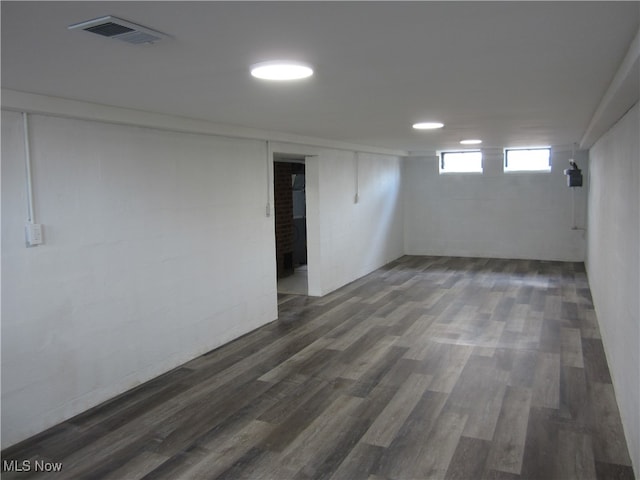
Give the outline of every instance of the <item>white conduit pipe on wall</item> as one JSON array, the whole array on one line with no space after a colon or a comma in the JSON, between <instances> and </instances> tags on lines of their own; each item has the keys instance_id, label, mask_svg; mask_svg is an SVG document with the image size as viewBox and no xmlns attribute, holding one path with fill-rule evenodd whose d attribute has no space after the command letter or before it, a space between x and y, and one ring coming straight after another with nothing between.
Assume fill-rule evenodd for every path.
<instances>
[{"instance_id":1,"label":"white conduit pipe on wall","mask_svg":"<svg viewBox=\"0 0 640 480\"><path fill-rule=\"evenodd\" d=\"M356 151L354 154L355 164L355 192L354 203L358 204L359 200L359 152Z\"/></svg>"},{"instance_id":2,"label":"white conduit pipe on wall","mask_svg":"<svg viewBox=\"0 0 640 480\"><path fill-rule=\"evenodd\" d=\"M575 217L575 187L571 187L572 197L572 224L571 228L572 230L576 230L577 229Z\"/></svg>"},{"instance_id":3,"label":"white conduit pipe on wall","mask_svg":"<svg viewBox=\"0 0 640 480\"><path fill-rule=\"evenodd\" d=\"M268 139L266 142L266 152L267 150L266 159L266 178L267 186L266 193L267 191L266 212L266 217L270 217L271 213L270 199L271 187L270 175L271 163L272 152L271 151L271 144Z\"/></svg>"},{"instance_id":4,"label":"white conduit pipe on wall","mask_svg":"<svg viewBox=\"0 0 640 480\"><path fill-rule=\"evenodd\" d=\"M24 140L25 158L25 163L26 183L27 195L28 217L28 223L33 224L35 223L35 219L33 201L32 181L30 148L29 141L29 135L28 114L22 111Z\"/></svg>"}]
</instances>

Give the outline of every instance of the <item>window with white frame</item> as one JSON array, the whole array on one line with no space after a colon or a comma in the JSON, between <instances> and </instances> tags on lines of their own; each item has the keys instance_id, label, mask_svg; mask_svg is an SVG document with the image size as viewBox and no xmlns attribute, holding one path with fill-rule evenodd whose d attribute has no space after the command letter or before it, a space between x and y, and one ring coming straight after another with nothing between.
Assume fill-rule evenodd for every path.
<instances>
[{"instance_id":1,"label":"window with white frame","mask_svg":"<svg viewBox=\"0 0 640 480\"><path fill-rule=\"evenodd\" d=\"M531 148L505 149L504 158L504 171L507 172L551 172L551 161L550 148L545 147L543 148Z\"/></svg>"},{"instance_id":2,"label":"window with white frame","mask_svg":"<svg viewBox=\"0 0 640 480\"><path fill-rule=\"evenodd\" d=\"M458 151L440 152L440 158L439 173L483 173L482 156L482 152L478 150L479 151Z\"/></svg>"}]
</instances>

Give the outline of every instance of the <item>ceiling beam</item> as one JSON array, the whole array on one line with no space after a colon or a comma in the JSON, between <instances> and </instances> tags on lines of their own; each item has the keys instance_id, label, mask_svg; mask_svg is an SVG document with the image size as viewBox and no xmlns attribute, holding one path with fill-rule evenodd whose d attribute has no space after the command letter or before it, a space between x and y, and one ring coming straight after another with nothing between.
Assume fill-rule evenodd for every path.
<instances>
[{"instance_id":1,"label":"ceiling beam","mask_svg":"<svg viewBox=\"0 0 640 480\"><path fill-rule=\"evenodd\" d=\"M217 123L201 120L86 102L64 98L17 91L5 88L1 89L2 109L70 118L97 121L106 123L139 126L168 131L203 134L230 138L247 139L278 142L324 148L403 157L407 156L408 152L404 150L397 150L292 134Z\"/></svg>"},{"instance_id":2,"label":"ceiling beam","mask_svg":"<svg viewBox=\"0 0 640 480\"><path fill-rule=\"evenodd\" d=\"M607 131L632 107L639 101L640 93L640 29L632 42L624 58L613 79L595 111L589 124L580 142L580 149L588 149Z\"/></svg>"}]
</instances>

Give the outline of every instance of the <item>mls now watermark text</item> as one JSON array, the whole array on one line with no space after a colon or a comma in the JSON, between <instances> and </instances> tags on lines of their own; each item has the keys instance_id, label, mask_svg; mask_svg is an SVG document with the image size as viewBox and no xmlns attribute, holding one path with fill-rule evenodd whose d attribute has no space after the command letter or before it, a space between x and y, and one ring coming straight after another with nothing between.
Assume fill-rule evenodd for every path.
<instances>
[{"instance_id":1,"label":"mls now watermark text","mask_svg":"<svg viewBox=\"0 0 640 480\"><path fill-rule=\"evenodd\" d=\"M53 462L42 460L25 460L21 461L15 460L2 460L2 471L7 472L60 472L63 466L62 462Z\"/></svg>"}]
</instances>

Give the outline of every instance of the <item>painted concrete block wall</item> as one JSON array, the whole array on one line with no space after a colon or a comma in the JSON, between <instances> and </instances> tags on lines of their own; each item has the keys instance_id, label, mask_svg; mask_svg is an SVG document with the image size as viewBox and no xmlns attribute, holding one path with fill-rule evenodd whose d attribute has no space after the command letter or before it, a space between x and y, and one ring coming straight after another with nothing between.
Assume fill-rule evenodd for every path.
<instances>
[{"instance_id":1,"label":"painted concrete block wall","mask_svg":"<svg viewBox=\"0 0 640 480\"><path fill-rule=\"evenodd\" d=\"M637 103L613 128L597 141L590 151L590 178L588 208L588 239L586 261L588 277L605 350L635 472L640 473L640 375L639 371L640 361L639 345L640 341L640 208L640 109Z\"/></svg>"},{"instance_id":2,"label":"painted concrete block wall","mask_svg":"<svg viewBox=\"0 0 640 480\"><path fill-rule=\"evenodd\" d=\"M306 156L306 179L308 274L309 295L324 295L372 271L404 254L402 184L402 159L394 156L321 148L313 148L290 144L273 144L274 151ZM354 201L358 192L358 202Z\"/></svg>"},{"instance_id":3,"label":"painted concrete block wall","mask_svg":"<svg viewBox=\"0 0 640 480\"><path fill-rule=\"evenodd\" d=\"M401 159L361 153L354 158L353 152L334 152L336 154L320 158L320 234L321 250L324 258L322 292L327 293L356 279L403 255L404 251L401 176ZM355 198L356 192L358 196L357 204Z\"/></svg>"},{"instance_id":4,"label":"painted concrete block wall","mask_svg":"<svg viewBox=\"0 0 640 480\"><path fill-rule=\"evenodd\" d=\"M44 245L25 249L24 229L27 212L22 121L19 113L2 111L2 447L6 447L277 318L277 305L273 219L264 215L267 192L266 141L231 139L36 115L31 116L31 143L36 220L44 225Z\"/></svg>"},{"instance_id":5,"label":"painted concrete block wall","mask_svg":"<svg viewBox=\"0 0 640 480\"><path fill-rule=\"evenodd\" d=\"M502 168L503 154L502 149L484 149L483 154L484 172L480 174L439 174L438 157L407 158L404 165L405 239L405 253L419 255L514 258L575 261L583 261L585 253L586 188L568 188L563 170L569 167L568 161L572 151L552 151L552 171L548 173L504 173ZM575 158L584 175L588 176L586 152L576 152ZM572 212L575 201L575 220ZM574 224L581 229L573 229Z\"/></svg>"}]
</instances>

